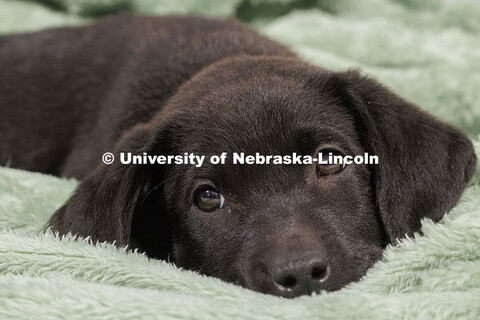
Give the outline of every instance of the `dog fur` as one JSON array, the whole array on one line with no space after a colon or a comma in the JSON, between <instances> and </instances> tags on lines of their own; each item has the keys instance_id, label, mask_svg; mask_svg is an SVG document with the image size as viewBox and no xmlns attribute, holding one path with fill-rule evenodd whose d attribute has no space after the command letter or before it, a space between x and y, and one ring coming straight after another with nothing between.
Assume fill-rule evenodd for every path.
<instances>
[{"instance_id":1,"label":"dog fur","mask_svg":"<svg viewBox=\"0 0 480 320\"><path fill-rule=\"evenodd\" d=\"M458 130L435 119L373 80L353 71L333 72L304 62L283 46L260 35L238 22L197 17L146 17L125 15L106 19L91 26L57 29L0 38L0 164L24 169L80 179L81 183L68 202L51 217L50 225L62 234L70 232L98 240L139 248L154 258L169 259L179 266L230 281L257 291L289 297L321 290L336 290L359 278L379 259L386 244L419 231L421 218L437 221L454 206L473 173L476 159L471 142ZM348 165L339 174L319 175L317 165L205 165L200 168L184 165L124 165L117 161L110 165L100 163L102 154L111 150L118 160L119 152L158 154L181 154L188 152L207 155L237 152L271 154L314 154L320 150L334 150L353 155L373 154L379 157L379 165ZM194 201L198 190L206 186L215 189L225 197L225 206L212 212L203 212ZM303 279L304 271L313 277L313 268L321 271L321 279ZM286 286L276 280L277 276L293 278L296 283Z\"/></svg>"}]
</instances>

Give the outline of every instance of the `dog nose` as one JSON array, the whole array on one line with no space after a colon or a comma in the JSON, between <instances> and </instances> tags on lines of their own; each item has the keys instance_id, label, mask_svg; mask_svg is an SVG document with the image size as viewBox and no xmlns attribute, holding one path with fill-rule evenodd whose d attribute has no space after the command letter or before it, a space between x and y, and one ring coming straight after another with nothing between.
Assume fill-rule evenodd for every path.
<instances>
[{"instance_id":1,"label":"dog nose","mask_svg":"<svg viewBox=\"0 0 480 320\"><path fill-rule=\"evenodd\" d=\"M309 295L314 292L319 292L323 287L330 274L330 267L325 257L321 255L317 255L312 257L306 257L302 259L283 259L274 266L271 273L278 294L287 297L294 297L302 295Z\"/></svg>"}]
</instances>

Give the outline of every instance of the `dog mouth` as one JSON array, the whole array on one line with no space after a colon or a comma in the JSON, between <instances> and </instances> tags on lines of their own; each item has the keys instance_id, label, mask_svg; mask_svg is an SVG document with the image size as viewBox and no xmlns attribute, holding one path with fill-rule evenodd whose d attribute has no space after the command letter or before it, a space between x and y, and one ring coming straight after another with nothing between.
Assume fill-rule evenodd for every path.
<instances>
[{"instance_id":1,"label":"dog mouth","mask_svg":"<svg viewBox=\"0 0 480 320\"><path fill-rule=\"evenodd\" d=\"M261 293L288 298L292 298L324 292L331 292L339 290L351 283L360 280L366 273L381 257L382 250L380 246L373 248L359 247L357 254L350 253L340 246L335 248L332 243L329 252L322 246L309 247L304 250L294 247L298 250L289 250L285 251L283 247L278 251L271 249L270 251L260 250L249 256L240 256L236 258L230 273L230 280L224 280L245 288ZM290 254L281 254L286 252Z\"/></svg>"}]
</instances>

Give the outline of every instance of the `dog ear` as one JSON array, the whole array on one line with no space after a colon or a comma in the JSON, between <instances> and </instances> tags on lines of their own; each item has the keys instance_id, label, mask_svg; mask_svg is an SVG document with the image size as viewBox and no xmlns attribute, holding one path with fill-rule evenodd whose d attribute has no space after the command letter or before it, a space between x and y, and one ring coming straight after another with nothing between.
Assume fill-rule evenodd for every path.
<instances>
[{"instance_id":1,"label":"dog ear","mask_svg":"<svg viewBox=\"0 0 480 320\"><path fill-rule=\"evenodd\" d=\"M393 243L397 239L420 230L422 218L426 217L438 222L447 211L453 207L473 174L476 162L476 158L472 144L468 138L460 131L435 119L373 80L362 76L358 72L350 71L339 75L347 84L348 94L341 96L346 97L344 102L351 111L367 153L379 156L379 164L371 166L372 181L376 195L376 204L389 242Z\"/></svg>"},{"instance_id":2,"label":"dog ear","mask_svg":"<svg viewBox=\"0 0 480 320\"><path fill-rule=\"evenodd\" d=\"M138 125L127 133L119 142L114 150L115 161L110 165L102 164L91 174L82 181L70 199L51 217L49 224L53 230L63 234L70 233L82 236L89 236L95 241L103 241L114 242L119 246L129 245L134 215L142 201L155 186L155 181L158 177L158 173L149 165L121 164L119 156L120 152L130 152L134 155L142 155L144 151L150 154L157 138L153 133L151 126L145 125Z\"/></svg>"}]
</instances>

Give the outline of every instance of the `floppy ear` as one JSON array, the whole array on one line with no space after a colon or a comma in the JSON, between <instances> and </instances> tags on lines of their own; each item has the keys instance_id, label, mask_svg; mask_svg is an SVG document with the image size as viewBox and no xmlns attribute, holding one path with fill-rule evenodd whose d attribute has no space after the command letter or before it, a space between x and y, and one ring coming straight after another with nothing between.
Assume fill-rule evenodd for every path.
<instances>
[{"instance_id":1,"label":"floppy ear","mask_svg":"<svg viewBox=\"0 0 480 320\"><path fill-rule=\"evenodd\" d=\"M134 154L150 153L154 145L155 138L152 129L146 125L138 125L122 138L115 148L114 155L116 160L110 165L102 164L91 174L82 181L73 195L64 206L59 209L51 218L49 223L53 230L65 234L69 232L83 236L89 236L95 241L102 241L115 242L119 246L124 246L129 244L133 219L135 212L138 208L140 202L154 186L155 175L152 166L146 165L122 164L119 158L119 152L130 152Z\"/></svg>"},{"instance_id":2,"label":"floppy ear","mask_svg":"<svg viewBox=\"0 0 480 320\"><path fill-rule=\"evenodd\" d=\"M476 159L472 143L463 133L453 127L439 121L393 93L372 79L366 78L354 71L341 74L348 83L347 105L352 111L357 126L367 152L379 156L379 164L371 166L377 206L389 243L420 230L422 218L427 217L437 222L455 205L474 172Z\"/></svg>"}]
</instances>

